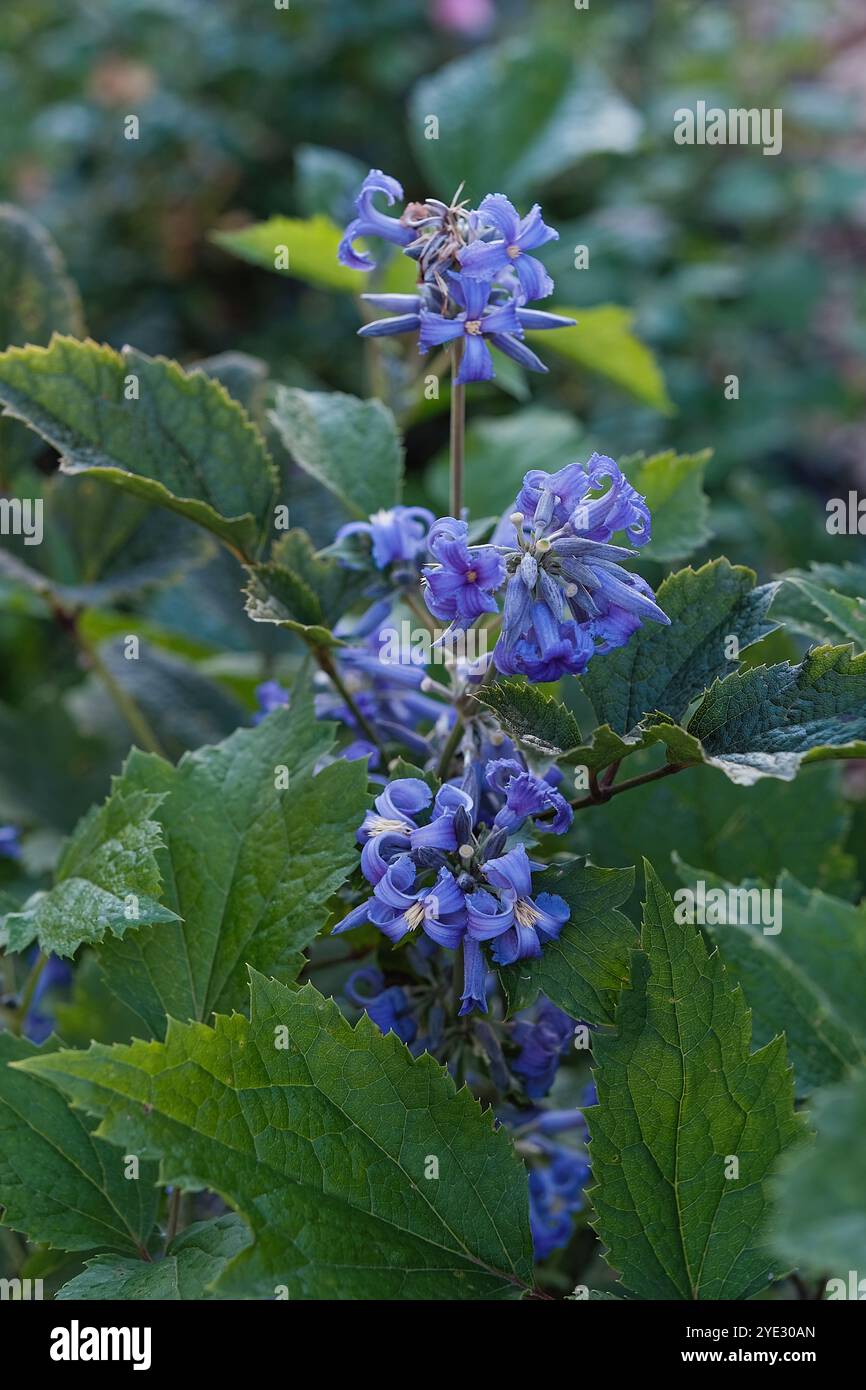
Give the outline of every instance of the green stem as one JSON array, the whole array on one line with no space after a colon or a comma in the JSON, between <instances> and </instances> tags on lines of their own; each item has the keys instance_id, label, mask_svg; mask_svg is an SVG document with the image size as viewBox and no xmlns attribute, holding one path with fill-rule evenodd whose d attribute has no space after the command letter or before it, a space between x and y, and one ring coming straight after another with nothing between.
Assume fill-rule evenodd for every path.
<instances>
[{"instance_id":1,"label":"green stem","mask_svg":"<svg viewBox=\"0 0 866 1390\"><path fill-rule=\"evenodd\" d=\"M170 1199L165 1238L165 1250L169 1248L178 1231L180 1222L182 1193L180 1189L175 1186Z\"/></svg>"},{"instance_id":2,"label":"green stem","mask_svg":"<svg viewBox=\"0 0 866 1390\"><path fill-rule=\"evenodd\" d=\"M40 978L48 962L48 956L40 951L29 973L22 990L20 1002L10 1021L10 1030L15 1036L20 1036Z\"/></svg>"},{"instance_id":3,"label":"green stem","mask_svg":"<svg viewBox=\"0 0 866 1390\"><path fill-rule=\"evenodd\" d=\"M570 803L574 810L578 810L592 805L603 804L623 792L677 773L694 764L686 763L672 763L612 786L599 786L596 781L596 792L585 798L574 800Z\"/></svg>"},{"instance_id":4,"label":"green stem","mask_svg":"<svg viewBox=\"0 0 866 1390\"><path fill-rule=\"evenodd\" d=\"M452 355L451 409L450 418L450 507L452 516L460 520L463 503L463 490L465 435L465 386L455 384L463 354L463 342L459 340L453 344Z\"/></svg>"},{"instance_id":5,"label":"green stem","mask_svg":"<svg viewBox=\"0 0 866 1390\"><path fill-rule=\"evenodd\" d=\"M360 728L381 754L383 761L387 761L386 751L377 733L361 710L345 683L327 649L316 646L314 653L319 666L328 677L345 702Z\"/></svg>"},{"instance_id":6,"label":"green stem","mask_svg":"<svg viewBox=\"0 0 866 1390\"><path fill-rule=\"evenodd\" d=\"M80 628L76 628L76 638L81 649L97 674L140 745L145 750L165 758L165 753L157 737L144 714L134 699L116 678L104 662L95 644L88 641L81 632Z\"/></svg>"},{"instance_id":7,"label":"green stem","mask_svg":"<svg viewBox=\"0 0 866 1390\"><path fill-rule=\"evenodd\" d=\"M454 726L443 749L437 769L437 775L440 781L445 781L451 761L458 749L465 727L463 720L457 712Z\"/></svg>"}]
</instances>

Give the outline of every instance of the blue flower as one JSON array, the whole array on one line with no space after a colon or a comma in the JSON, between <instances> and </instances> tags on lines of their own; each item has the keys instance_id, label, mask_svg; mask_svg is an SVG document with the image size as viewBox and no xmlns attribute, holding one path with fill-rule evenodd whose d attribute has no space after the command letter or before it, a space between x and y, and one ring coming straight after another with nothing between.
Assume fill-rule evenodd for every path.
<instances>
[{"instance_id":1,"label":"blue flower","mask_svg":"<svg viewBox=\"0 0 866 1390\"><path fill-rule=\"evenodd\" d=\"M374 564L380 571L392 566L412 565L426 549L428 533L434 522L434 516L427 508L398 506L374 513L367 521L350 522L340 527L336 535L337 544L348 536L359 535L368 537Z\"/></svg>"},{"instance_id":2,"label":"blue flower","mask_svg":"<svg viewBox=\"0 0 866 1390\"><path fill-rule=\"evenodd\" d=\"M502 585L505 575L504 561L491 546L468 546L468 523L452 518L442 518L433 525L429 537L429 548L438 563L424 567L424 595L427 606L434 616L449 623L457 630L471 626L482 613L499 611L493 594Z\"/></svg>"},{"instance_id":3,"label":"blue flower","mask_svg":"<svg viewBox=\"0 0 866 1390\"><path fill-rule=\"evenodd\" d=\"M21 859L21 848L18 829L13 826L1 826L0 831L0 858L4 857L15 860Z\"/></svg>"},{"instance_id":4,"label":"blue flower","mask_svg":"<svg viewBox=\"0 0 866 1390\"><path fill-rule=\"evenodd\" d=\"M23 1024L23 1034L30 1041L41 1045L54 1029L56 1019L52 1005L56 995L67 995L71 986L73 977L70 963L50 954L37 983L29 1009ZM34 949L29 959L29 965L33 965L39 953Z\"/></svg>"},{"instance_id":5,"label":"blue flower","mask_svg":"<svg viewBox=\"0 0 866 1390\"><path fill-rule=\"evenodd\" d=\"M554 1251L567 1245L571 1237L574 1217L584 1206L584 1189L591 1173L589 1162L583 1154L564 1145L556 1146L551 1145L548 1151L549 1162L544 1166L532 1167L529 1177L530 1219L535 1258L540 1261L547 1259Z\"/></svg>"},{"instance_id":6,"label":"blue flower","mask_svg":"<svg viewBox=\"0 0 866 1390\"><path fill-rule=\"evenodd\" d=\"M460 944L466 928L466 913L465 898L452 873L445 867L440 870L433 886L418 886L416 865L407 853L394 859L374 888L373 897L352 910L333 930L336 935L368 921L374 925L394 944L421 927L425 934L438 944L455 950Z\"/></svg>"},{"instance_id":7,"label":"blue flower","mask_svg":"<svg viewBox=\"0 0 866 1390\"><path fill-rule=\"evenodd\" d=\"M574 1035L574 1024L571 1018L544 996L532 1009L519 1015L513 1027L512 1036L520 1048L520 1052L511 1069L524 1079L524 1089L530 1098L539 1099L547 1095L553 1083L560 1062L567 1052ZM576 1122L572 1113L571 1126Z\"/></svg>"},{"instance_id":8,"label":"blue flower","mask_svg":"<svg viewBox=\"0 0 866 1390\"><path fill-rule=\"evenodd\" d=\"M482 888L466 895L469 934L479 941L493 940L492 957L497 964L506 965L521 959L541 956L543 944L557 938L569 916L568 906L560 896L543 892L532 898L532 866L523 843L518 845L501 856L487 860L483 865L483 876L495 893Z\"/></svg>"},{"instance_id":9,"label":"blue flower","mask_svg":"<svg viewBox=\"0 0 866 1390\"><path fill-rule=\"evenodd\" d=\"M505 794L505 805L497 812L493 823L495 828L504 830L510 834L520 829L526 819L553 811L553 819L544 826L546 833L561 834L568 830L573 820L573 811L568 801L546 779L529 772L521 762L514 758L500 758L488 763L484 773L489 785Z\"/></svg>"},{"instance_id":10,"label":"blue flower","mask_svg":"<svg viewBox=\"0 0 866 1390\"><path fill-rule=\"evenodd\" d=\"M412 1015L410 1001L404 989L399 986L386 987L383 975L376 968L364 968L354 972L344 986L344 993L351 1003L365 1011L384 1035L392 1031L407 1045L415 1041L418 1030L417 1022Z\"/></svg>"},{"instance_id":11,"label":"blue flower","mask_svg":"<svg viewBox=\"0 0 866 1390\"><path fill-rule=\"evenodd\" d=\"M367 811L356 836L362 845L361 867L365 877L373 885L378 883L395 859L411 850L456 851L459 845L455 830L455 818L461 809L466 813L472 810L472 801L468 794L449 784L442 785L435 797L426 782L416 778L405 778L393 780L375 800L373 810ZM427 824L419 826L414 818L429 806L433 800L432 816Z\"/></svg>"},{"instance_id":12,"label":"blue flower","mask_svg":"<svg viewBox=\"0 0 866 1390\"><path fill-rule=\"evenodd\" d=\"M489 283L450 272L448 278L450 294L457 306L458 312L451 317L422 308L420 315L419 351L425 352L435 347L461 339L465 348L456 380L456 384L492 379L495 375L494 365L485 337L509 356L517 357L528 369L545 372L547 367L527 348L518 348L516 341L522 338L524 330L518 317L516 302L511 300L489 303L492 288Z\"/></svg>"},{"instance_id":13,"label":"blue flower","mask_svg":"<svg viewBox=\"0 0 866 1390\"><path fill-rule=\"evenodd\" d=\"M372 271L376 264L368 254L354 251L353 243L356 238L374 236L405 248L415 238L416 232L399 220L388 216L375 207L374 198L377 193L384 193L389 207L403 198L403 189L398 181L379 170L371 170L365 178L355 203L357 216L348 226L338 248L338 259L344 265L354 270Z\"/></svg>"},{"instance_id":14,"label":"blue flower","mask_svg":"<svg viewBox=\"0 0 866 1390\"><path fill-rule=\"evenodd\" d=\"M553 281L540 261L526 253L554 240L558 240L558 233L543 222L540 207L536 204L522 220L508 198L500 194L490 194L483 199L477 211L478 222L489 224L501 237L495 240L480 239L473 241L458 253L458 258L467 276L486 281L496 281L504 271L513 270L519 282L524 300L533 300L548 297L553 291Z\"/></svg>"},{"instance_id":15,"label":"blue flower","mask_svg":"<svg viewBox=\"0 0 866 1390\"><path fill-rule=\"evenodd\" d=\"M476 1011L488 1012L487 993L487 984L489 969L483 950L477 939L467 933L463 941L463 987L459 1017Z\"/></svg>"}]
</instances>

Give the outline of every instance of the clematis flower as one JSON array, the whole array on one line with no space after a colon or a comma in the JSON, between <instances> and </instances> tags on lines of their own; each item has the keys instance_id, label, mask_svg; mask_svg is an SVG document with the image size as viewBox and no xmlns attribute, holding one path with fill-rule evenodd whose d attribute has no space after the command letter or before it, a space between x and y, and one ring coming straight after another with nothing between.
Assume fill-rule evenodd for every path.
<instances>
[{"instance_id":1,"label":"clematis flower","mask_svg":"<svg viewBox=\"0 0 866 1390\"><path fill-rule=\"evenodd\" d=\"M434 515L425 507L411 507L398 505L390 509L383 509L371 515L368 521L349 522L338 529L335 540L338 544L347 537L358 535L368 537L373 561L378 569L383 570L390 566L413 562L426 548L428 532L434 521Z\"/></svg>"},{"instance_id":2,"label":"clematis flower","mask_svg":"<svg viewBox=\"0 0 866 1390\"><path fill-rule=\"evenodd\" d=\"M417 1022L412 1014L410 1001L405 991L399 986L386 987L384 977L380 971L374 968L366 968L355 971L344 985L343 991L348 1000L358 1008L365 1010L370 1018L385 1035L391 1030L407 1045L414 1043L418 1030Z\"/></svg>"},{"instance_id":3,"label":"clematis flower","mask_svg":"<svg viewBox=\"0 0 866 1390\"><path fill-rule=\"evenodd\" d=\"M573 820L573 811L568 801L546 780L532 773L514 758L504 758L490 761L484 771L489 785L505 794L505 805L497 812L493 823L495 828L504 830L509 834L519 830L527 819L550 811L554 812L553 819L544 826L546 833L561 834L568 830Z\"/></svg>"},{"instance_id":4,"label":"clematis flower","mask_svg":"<svg viewBox=\"0 0 866 1390\"><path fill-rule=\"evenodd\" d=\"M455 381L459 384L492 379L496 374L486 339L531 370L543 372L548 370L536 355L519 343L524 331L517 313L517 305L511 300L490 303L491 283L450 272L448 278L450 292L459 310L452 318L422 308L420 315L419 350L424 352L448 342L462 340L465 349Z\"/></svg>"},{"instance_id":5,"label":"clematis flower","mask_svg":"<svg viewBox=\"0 0 866 1390\"><path fill-rule=\"evenodd\" d=\"M540 261L527 253L553 240L558 240L558 233L543 222L539 205L535 204L527 216L522 219L506 196L499 194L490 194L483 199L477 211L478 220L489 224L500 236L495 240L479 239L471 242L460 251L458 258L466 276L490 283L500 278L503 272L513 269L518 279L524 301L548 297L554 289L553 281Z\"/></svg>"},{"instance_id":6,"label":"clematis flower","mask_svg":"<svg viewBox=\"0 0 866 1390\"><path fill-rule=\"evenodd\" d=\"M494 940L492 955L497 964L511 964L517 960L541 955L542 944L557 938L569 916L568 906L561 897L544 892L532 899L531 865L524 845L520 844L499 857L487 860L483 867L484 877L496 893L481 889L467 895L468 933L477 940Z\"/></svg>"},{"instance_id":7,"label":"clematis flower","mask_svg":"<svg viewBox=\"0 0 866 1390\"><path fill-rule=\"evenodd\" d=\"M426 782L414 777L393 780L375 800L374 809L367 812L357 832L357 840L362 844L361 869L368 881L374 885L380 881L396 858L412 850L457 851L458 845L454 823L458 810L471 811L472 804L470 796L453 785L447 784L440 788L435 797ZM428 824L419 826L415 818L430 805L433 800L432 814Z\"/></svg>"},{"instance_id":8,"label":"clematis flower","mask_svg":"<svg viewBox=\"0 0 866 1390\"><path fill-rule=\"evenodd\" d=\"M354 908L332 931L339 934L368 921L377 927L393 944L420 929L438 944L454 950L460 945L466 926L465 896L451 872L445 867L440 870L433 886L418 887L416 881L418 874L412 859L407 853L395 859L375 886L372 898Z\"/></svg>"},{"instance_id":9,"label":"clematis flower","mask_svg":"<svg viewBox=\"0 0 866 1390\"><path fill-rule=\"evenodd\" d=\"M547 1259L554 1251L567 1245L571 1237L575 1216L585 1205L584 1191L591 1174L591 1168L586 1155L568 1146L551 1144L546 1150L547 1164L531 1168L529 1176L530 1221L535 1258L539 1261Z\"/></svg>"},{"instance_id":10,"label":"clematis flower","mask_svg":"<svg viewBox=\"0 0 866 1390\"><path fill-rule=\"evenodd\" d=\"M348 268L366 272L374 269L376 263L368 254L356 252L352 243L359 237L378 237L403 248L415 238L414 230L399 220L388 216L375 206L374 198L377 193L383 193L389 206L404 198L403 189L399 181L379 170L371 170L365 178L355 203L357 215L347 228L338 248L338 260Z\"/></svg>"},{"instance_id":11,"label":"clematis flower","mask_svg":"<svg viewBox=\"0 0 866 1390\"><path fill-rule=\"evenodd\" d=\"M526 1094L533 1099L539 1099L547 1095L553 1083L560 1062L568 1050L574 1035L574 1021L551 1001L543 997L535 1006L519 1015L512 1029L512 1039L520 1048L519 1055L512 1065L512 1070L523 1078ZM575 1112L567 1112L568 1128L575 1126Z\"/></svg>"},{"instance_id":12,"label":"clematis flower","mask_svg":"<svg viewBox=\"0 0 866 1390\"><path fill-rule=\"evenodd\" d=\"M448 517L436 522L430 532L428 547L438 563L424 567L424 595L427 606L434 616L460 630L470 626L484 612L497 612L498 606L493 594L502 585L505 575L504 561L491 546L469 546L467 541L468 527L465 522Z\"/></svg>"}]
</instances>

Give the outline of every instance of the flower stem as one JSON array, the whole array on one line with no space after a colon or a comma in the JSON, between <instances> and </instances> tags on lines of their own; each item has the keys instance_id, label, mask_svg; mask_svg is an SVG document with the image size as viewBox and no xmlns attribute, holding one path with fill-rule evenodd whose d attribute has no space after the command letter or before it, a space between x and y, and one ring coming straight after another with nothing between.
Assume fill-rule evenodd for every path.
<instances>
[{"instance_id":1,"label":"flower stem","mask_svg":"<svg viewBox=\"0 0 866 1390\"><path fill-rule=\"evenodd\" d=\"M455 722L441 755L437 769L437 774L441 782L446 779L451 761L458 749L465 727L459 713L455 717Z\"/></svg>"},{"instance_id":2,"label":"flower stem","mask_svg":"<svg viewBox=\"0 0 866 1390\"><path fill-rule=\"evenodd\" d=\"M694 764L686 763L669 763L662 767L611 786L601 786L596 783L596 792L584 798L570 801L573 809L578 810L592 805L603 804L623 792L677 773Z\"/></svg>"},{"instance_id":3,"label":"flower stem","mask_svg":"<svg viewBox=\"0 0 866 1390\"><path fill-rule=\"evenodd\" d=\"M375 730L361 710L345 683L327 649L316 646L314 653L321 670L327 675L351 712L359 728L373 744L383 758L383 762L388 762L385 748Z\"/></svg>"},{"instance_id":4,"label":"flower stem","mask_svg":"<svg viewBox=\"0 0 866 1390\"><path fill-rule=\"evenodd\" d=\"M48 962L48 956L40 951L30 971L23 987L20 1002L10 1022L10 1032L17 1036L21 1035L40 977Z\"/></svg>"},{"instance_id":5,"label":"flower stem","mask_svg":"<svg viewBox=\"0 0 866 1390\"><path fill-rule=\"evenodd\" d=\"M452 346L452 370L450 420L450 510L453 517L460 519L463 503L463 487L465 432L465 386L456 384L456 380L463 354L463 342L459 340Z\"/></svg>"}]
</instances>

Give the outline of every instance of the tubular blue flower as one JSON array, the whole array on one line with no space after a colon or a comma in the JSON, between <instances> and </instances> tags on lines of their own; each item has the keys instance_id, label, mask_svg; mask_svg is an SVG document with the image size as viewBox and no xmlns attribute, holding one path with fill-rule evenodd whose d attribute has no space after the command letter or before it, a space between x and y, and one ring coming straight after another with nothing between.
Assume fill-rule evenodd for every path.
<instances>
[{"instance_id":1,"label":"tubular blue flower","mask_svg":"<svg viewBox=\"0 0 866 1390\"><path fill-rule=\"evenodd\" d=\"M23 1024L23 1034L29 1041L40 1044L52 1033L56 1023L53 1005L57 999L68 995L74 975L69 963L54 955L50 955L37 983L29 1009ZM28 963L32 967L38 956L38 951L34 949Z\"/></svg>"},{"instance_id":2,"label":"tubular blue flower","mask_svg":"<svg viewBox=\"0 0 866 1390\"><path fill-rule=\"evenodd\" d=\"M415 231L397 219L388 216L375 207L374 197L378 193L383 193L389 206L404 198L402 185L395 179L379 170L371 170L365 178L355 202L357 216L347 228L338 248L338 260L352 270L369 271L374 270L376 262L367 254L356 252L352 243L359 237L377 237L404 248L415 238Z\"/></svg>"},{"instance_id":3,"label":"tubular blue flower","mask_svg":"<svg viewBox=\"0 0 866 1390\"><path fill-rule=\"evenodd\" d=\"M539 205L535 204L528 215L522 219L506 196L492 193L484 198L478 208L478 221L489 225L501 238L496 240L477 239L460 250L458 257L467 276L488 282L494 281L505 271L513 269L518 277L525 301L548 297L553 289L553 282L542 263L527 253L553 240L558 240L558 233L543 222Z\"/></svg>"},{"instance_id":4,"label":"tubular blue flower","mask_svg":"<svg viewBox=\"0 0 866 1390\"><path fill-rule=\"evenodd\" d=\"M412 1015L410 1001L404 990L399 986L386 987L383 974L375 968L364 968L354 972L344 986L343 992L350 1002L367 1013L383 1034L392 1031L407 1045L415 1041L418 1030L417 1022Z\"/></svg>"},{"instance_id":5,"label":"tubular blue flower","mask_svg":"<svg viewBox=\"0 0 866 1390\"><path fill-rule=\"evenodd\" d=\"M573 811L567 800L546 780L530 772L516 759L504 758L488 762L485 773L489 785L505 793L506 803L497 813L493 823L495 828L504 830L510 834L518 830L528 818L554 811L553 819L543 825L546 833L561 834L568 830L573 820Z\"/></svg>"},{"instance_id":6,"label":"tubular blue flower","mask_svg":"<svg viewBox=\"0 0 866 1390\"><path fill-rule=\"evenodd\" d=\"M411 850L455 851L458 847L454 823L458 810L471 811L472 803L468 794L448 783L440 788L435 798L426 782L415 778L393 780L375 800L373 810L367 811L356 837L362 845L361 868L368 881L375 885L381 880L395 859ZM430 805L432 800L434 805L429 823L419 826L414 818Z\"/></svg>"},{"instance_id":7,"label":"tubular blue flower","mask_svg":"<svg viewBox=\"0 0 866 1390\"><path fill-rule=\"evenodd\" d=\"M569 916L568 906L560 896L543 892L532 898L531 865L524 845L520 844L501 856L487 860L483 866L483 875L496 893L481 889L466 895L467 930L476 940L494 940L493 959L498 964L511 964L520 959L540 956L543 944L557 938Z\"/></svg>"},{"instance_id":8,"label":"tubular blue flower","mask_svg":"<svg viewBox=\"0 0 866 1390\"><path fill-rule=\"evenodd\" d=\"M524 1088L528 1097L537 1100L547 1095L553 1083L560 1062L567 1052L574 1034L574 1024L571 1018L549 1000L542 996L537 1005L518 1016L512 1030L512 1038L520 1048L520 1053L512 1065L512 1070L524 1079ZM575 1125L574 1112L568 1112L569 1128Z\"/></svg>"},{"instance_id":9,"label":"tubular blue flower","mask_svg":"<svg viewBox=\"0 0 866 1390\"><path fill-rule=\"evenodd\" d=\"M442 518L431 527L428 544L437 564L424 566L424 595L427 606L434 616L445 621L458 630L471 626L483 612L497 612L497 604L493 595L505 578L505 563L491 546L469 546L467 542L468 528L467 523L451 518Z\"/></svg>"},{"instance_id":10,"label":"tubular blue flower","mask_svg":"<svg viewBox=\"0 0 866 1390\"><path fill-rule=\"evenodd\" d=\"M478 941L467 933L463 940L463 971L464 985L461 997L462 1004L458 1015L463 1016L476 1011L486 1013L488 1009L487 996L487 978L489 972L483 950Z\"/></svg>"},{"instance_id":11,"label":"tubular blue flower","mask_svg":"<svg viewBox=\"0 0 866 1390\"><path fill-rule=\"evenodd\" d=\"M582 1153L563 1145L550 1147L549 1155L550 1161L546 1166L532 1167L529 1177L530 1219L535 1258L539 1261L547 1259L554 1251L567 1245L571 1237L574 1217L584 1206L584 1189L591 1173L589 1162Z\"/></svg>"},{"instance_id":12,"label":"tubular blue flower","mask_svg":"<svg viewBox=\"0 0 866 1390\"><path fill-rule=\"evenodd\" d=\"M414 562L425 550L429 531L434 522L434 515L425 507L410 507L398 505L393 508L379 511L371 515L368 521L349 522L338 529L336 536L337 543L351 535L361 535L369 538L373 561L378 569L383 570L393 565Z\"/></svg>"},{"instance_id":13,"label":"tubular blue flower","mask_svg":"<svg viewBox=\"0 0 866 1390\"><path fill-rule=\"evenodd\" d=\"M513 343L524 335L514 301L489 304L491 287L489 283L453 273L448 276L451 294L458 307L458 313L451 318L424 308L421 312L419 350L423 352L462 338L464 349L459 371L455 379L457 384L492 379L495 375L494 365L485 338L490 338L494 344L509 355L513 355ZM537 371L546 371L544 364L528 349L523 349L524 364Z\"/></svg>"},{"instance_id":14,"label":"tubular blue flower","mask_svg":"<svg viewBox=\"0 0 866 1390\"><path fill-rule=\"evenodd\" d=\"M438 944L455 950L460 944L466 927L465 897L451 872L445 866L441 869L433 885L418 888L416 867L408 853L394 859L374 888L373 897L355 908L333 928L333 934L339 934L368 921L374 925L394 944L421 927L426 935Z\"/></svg>"},{"instance_id":15,"label":"tubular blue flower","mask_svg":"<svg viewBox=\"0 0 866 1390\"><path fill-rule=\"evenodd\" d=\"M18 860L21 856L21 848L18 829L13 826L1 826L0 831L0 857Z\"/></svg>"}]
</instances>

